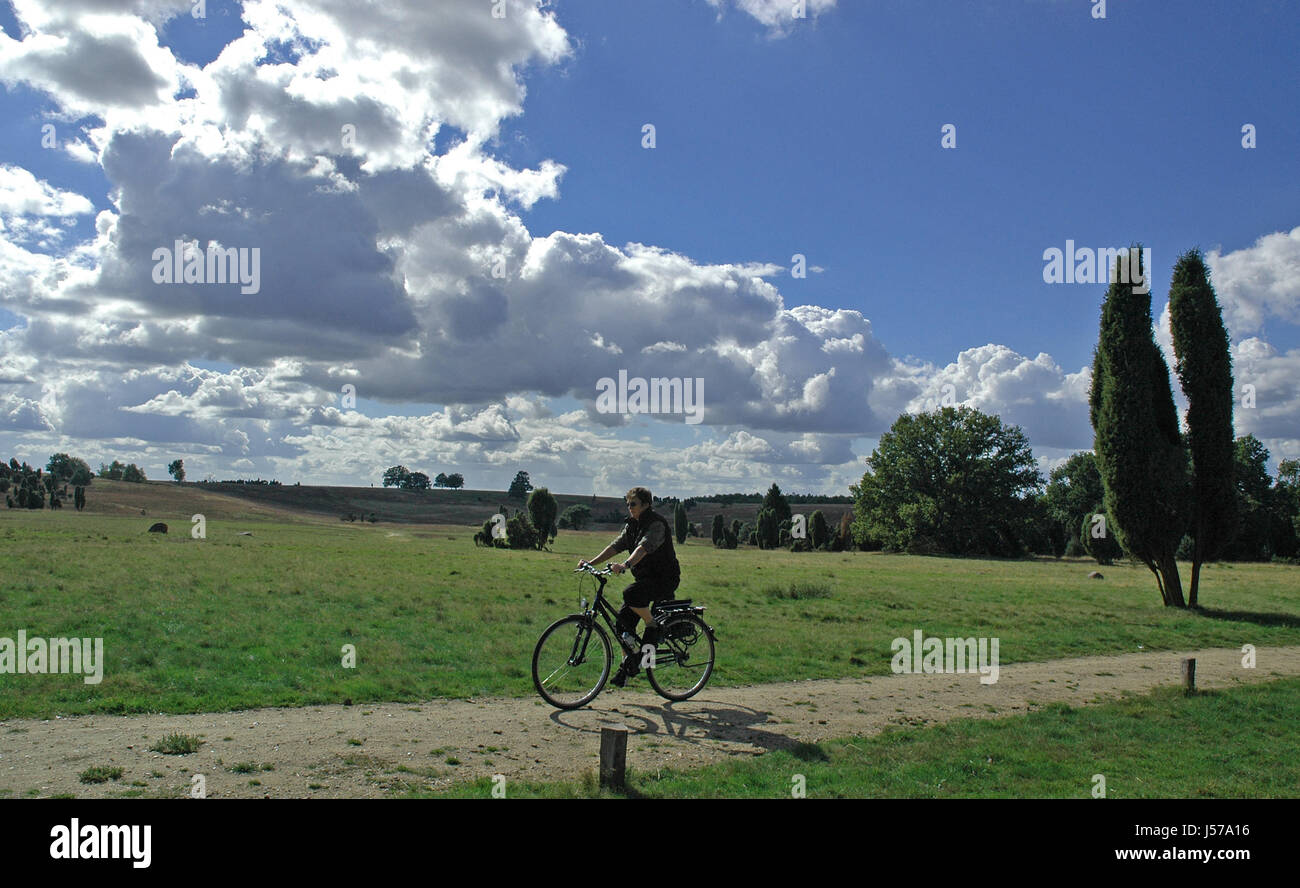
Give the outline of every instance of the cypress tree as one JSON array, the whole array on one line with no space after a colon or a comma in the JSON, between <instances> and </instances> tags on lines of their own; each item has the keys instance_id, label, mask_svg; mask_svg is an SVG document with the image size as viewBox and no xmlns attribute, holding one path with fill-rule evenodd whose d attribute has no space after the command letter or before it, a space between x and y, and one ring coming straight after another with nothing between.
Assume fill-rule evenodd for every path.
<instances>
[{"instance_id":1,"label":"cypress tree","mask_svg":"<svg viewBox=\"0 0 1300 888\"><path fill-rule=\"evenodd\" d=\"M711 537L713 544L717 547L722 547L725 542L725 520L720 512L714 516L711 529Z\"/></svg>"},{"instance_id":2,"label":"cypress tree","mask_svg":"<svg viewBox=\"0 0 1300 888\"><path fill-rule=\"evenodd\" d=\"M674 534L679 545L684 544L688 533L689 526L686 511L682 503L679 500L674 507Z\"/></svg>"},{"instance_id":3,"label":"cypress tree","mask_svg":"<svg viewBox=\"0 0 1300 888\"><path fill-rule=\"evenodd\" d=\"M776 548L779 544L779 521L776 513L771 508L761 508L757 514L756 527L757 545L762 549L769 549Z\"/></svg>"},{"instance_id":4,"label":"cypress tree","mask_svg":"<svg viewBox=\"0 0 1300 888\"><path fill-rule=\"evenodd\" d=\"M824 514L821 510L815 510L810 517L809 524L810 543L814 549L821 549L827 546L830 534Z\"/></svg>"},{"instance_id":5,"label":"cypress tree","mask_svg":"<svg viewBox=\"0 0 1300 888\"><path fill-rule=\"evenodd\" d=\"M792 510L787 500L776 483L773 483L763 500L761 508L767 508L773 510L779 522L792 520Z\"/></svg>"},{"instance_id":6,"label":"cypress tree","mask_svg":"<svg viewBox=\"0 0 1300 888\"><path fill-rule=\"evenodd\" d=\"M1193 540L1193 564L1188 606L1197 608L1201 563L1217 556L1236 535L1237 524L1234 467L1233 382L1229 342L1220 307L1200 250L1194 249L1182 255L1175 266L1170 292L1171 327L1177 372L1188 406L1186 417L1187 437L1193 471L1188 532Z\"/></svg>"},{"instance_id":7,"label":"cypress tree","mask_svg":"<svg viewBox=\"0 0 1300 888\"><path fill-rule=\"evenodd\" d=\"M1153 338L1150 294L1135 293L1133 283L1120 282L1118 271L1114 274L1103 305L1090 394L1090 417L1095 433L1094 450L1104 489L1104 510L1110 517L1109 527L1124 550L1145 564L1154 574L1165 606L1186 607L1174 553L1184 532L1189 483L1186 453L1180 436L1167 365ZM1150 269L1144 276L1130 275L1130 279L1149 279Z\"/></svg>"}]
</instances>

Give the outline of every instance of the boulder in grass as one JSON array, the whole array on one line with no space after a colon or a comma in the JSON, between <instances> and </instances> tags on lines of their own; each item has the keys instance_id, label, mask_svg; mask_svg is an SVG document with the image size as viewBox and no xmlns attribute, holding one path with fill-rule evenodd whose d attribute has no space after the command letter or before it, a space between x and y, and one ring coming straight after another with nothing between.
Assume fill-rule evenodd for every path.
<instances>
[{"instance_id":1,"label":"boulder in grass","mask_svg":"<svg viewBox=\"0 0 1300 888\"><path fill-rule=\"evenodd\" d=\"M1097 571L1093 571L1088 574L1088 578L1095 579L1104 579L1103 574Z\"/></svg>"},{"instance_id":2,"label":"boulder in grass","mask_svg":"<svg viewBox=\"0 0 1300 888\"><path fill-rule=\"evenodd\" d=\"M154 524L150 527L148 532L153 533L161 533L166 534L168 531L168 527L165 523L159 522Z\"/></svg>"}]
</instances>

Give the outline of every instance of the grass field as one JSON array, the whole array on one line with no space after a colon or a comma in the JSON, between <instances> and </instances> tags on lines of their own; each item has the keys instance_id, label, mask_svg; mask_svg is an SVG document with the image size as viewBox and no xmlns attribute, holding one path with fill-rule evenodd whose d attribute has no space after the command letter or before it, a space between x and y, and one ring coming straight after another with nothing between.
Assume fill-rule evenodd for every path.
<instances>
[{"instance_id":1,"label":"grass field","mask_svg":"<svg viewBox=\"0 0 1300 888\"><path fill-rule=\"evenodd\" d=\"M561 532L552 553L475 549L469 528L274 520L251 514L208 518L206 540L190 539L188 514L165 536L143 533L156 517L0 511L0 536L8 556L0 573L0 636L103 637L105 662L103 683L91 686L71 675L0 675L0 718L153 711L190 712L276 705L533 694L528 661L542 628L577 607L578 581L570 571L578 558L595 555L612 534ZM1203 572L1203 614L1162 608L1151 574L1141 566L1104 567L1105 580L1089 580L1089 562L967 560L870 554L725 551L694 540L679 549L685 579L681 593L709 606L707 617L718 629L719 660L714 686L888 673L892 639L921 628L927 635L999 636L1001 664L1063 657L1179 648L1300 644L1300 569L1274 565L1212 565ZM356 645L356 669L340 664L344 644ZM788 598L793 583L825 597ZM617 577L610 586L616 601L624 581Z\"/></svg>"},{"instance_id":2,"label":"grass field","mask_svg":"<svg viewBox=\"0 0 1300 888\"><path fill-rule=\"evenodd\" d=\"M641 797L646 798L789 798L798 784L809 798L1092 798L1096 773L1104 776L1106 798L1293 798L1300 794L1300 734L1295 731L1295 713L1300 710L1300 680L1289 679L1187 697L1171 688L1109 704L1079 708L1054 703L1042 711L995 720L960 720L941 726L890 730L872 737L840 739L747 757L683 773L630 773L625 794L598 789L593 772L581 781L545 783L509 782L505 793L511 798ZM486 779L458 785L443 793L416 792L413 797L488 798L494 784Z\"/></svg>"}]
</instances>

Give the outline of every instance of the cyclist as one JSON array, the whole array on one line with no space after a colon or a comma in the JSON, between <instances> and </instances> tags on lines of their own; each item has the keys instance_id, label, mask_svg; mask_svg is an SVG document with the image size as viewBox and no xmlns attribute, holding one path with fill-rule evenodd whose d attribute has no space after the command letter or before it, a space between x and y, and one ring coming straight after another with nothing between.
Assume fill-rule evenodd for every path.
<instances>
[{"instance_id":1,"label":"cyclist","mask_svg":"<svg viewBox=\"0 0 1300 888\"><path fill-rule=\"evenodd\" d=\"M622 534L590 562L600 562L617 552L630 551L631 555L623 563L612 563L611 568L616 574L630 569L635 579L623 592L624 606L619 612L616 626L619 636L633 633L639 621L646 622L643 644L656 644L658 640L658 627L649 608L652 601L671 600L680 582L680 567L673 548L672 531L667 520L651 508L653 499L650 491L643 487L634 487L626 493L625 502L629 517ZM641 651L629 652L611 682L618 687L625 686L627 678L638 673ZM579 561L579 568L589 562Z\"/></svg>"}]
</instances>

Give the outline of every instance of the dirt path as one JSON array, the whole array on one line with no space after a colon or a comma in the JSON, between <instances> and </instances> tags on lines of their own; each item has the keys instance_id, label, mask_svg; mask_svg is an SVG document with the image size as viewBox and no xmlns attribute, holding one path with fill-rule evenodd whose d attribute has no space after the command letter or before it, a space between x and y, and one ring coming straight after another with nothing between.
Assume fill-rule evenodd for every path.
<instances>
[{"instance_id":1,"label":"dirt path","mask_svg":"<svg viewBox=\"0 0 1300 888\"><path fill-rule=\"evenodd\" d=\"M1239 649L1140 653L1003 666L996 685L980 685L978 675L893 675L857 680L815 680L735 688L710 688L689 702L672 704L653 694L640 676L629 690L606 689L590 709L560 713L536 699L487 699L253 710L189 715L90 716L44 721L14 719L0 723L0 796L71 794L81 797L110 796L129 792L150 795L189 795L193 774L203 774L208 797L376 797L407 786L434 787L500 773L509 780L572 778L596 767L601 725L622 723L630 728L628 763L639 770L695 767L738 755L752 755L836 736L873 734L890 725L925 725L965 717L1001 717L1057 701L1080 705L1178 683L1181 659L1195 656L1198 688L1221 688L1300 675L1300 646L1258 649L1256 669L1243 668ZM197 753L185 756L162 755L148 750L161 736L173 732L201 735L205 742ZM101 784L81 784L78 775L90 766L121 767L122 779Z\"/></svg>"}]
</instances>

